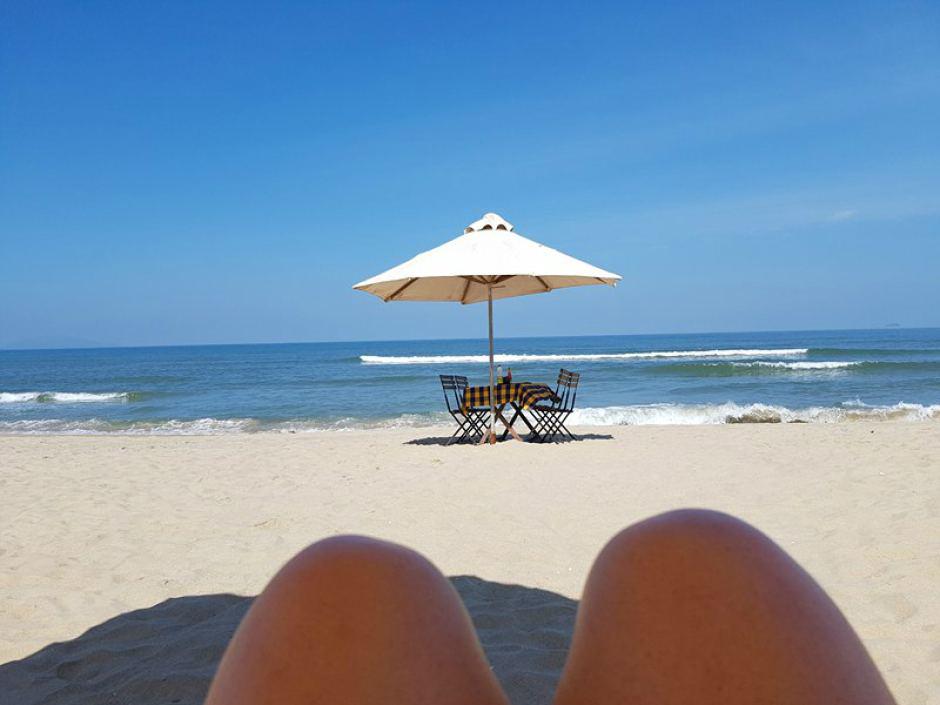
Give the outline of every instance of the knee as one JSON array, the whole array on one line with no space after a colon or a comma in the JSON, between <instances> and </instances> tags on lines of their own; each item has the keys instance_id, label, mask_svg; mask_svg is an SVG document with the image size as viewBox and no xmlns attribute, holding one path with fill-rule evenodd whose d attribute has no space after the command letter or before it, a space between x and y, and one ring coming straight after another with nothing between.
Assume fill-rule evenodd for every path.
<instances>
[{"instance_id":1,"label":"knee","mask_svg":"<svg viewBox=\"0 0 940 705\"><path fill-rule=\"evenodd\" d=\"M298 591L309 597L331 593L337 596L352 595L363 597L368 593L380 593L386 596L397 586L440 576L436 568L420 554L403 546L370 537L351 535L342 535L325 539L312 544L292 558L275 576L268 589Z\"/></svg>"},{"instance_id":2,"label":"knee","mask_svg":"<svg viewBox=\"0 0 940 705\"><path fill-rule=\"evenodd\" d=\"M648 518L621 531L609 543L605 549L616 551L654 548L659 549L678 548L684 545L694 544L699 547L707 547L728 543L740 544L769 539L749 524L731 515L708 509L687 508L667 512Z\"/></svg>"},{"instance_id":3,"label":"knee","mask_svg":"<svg viewBox=\"0 0 940 705\"><path fill-rule=\"evenodd\" d=\"M595 571L619 573L624 577L644 576L644 580L656 582L675 581L686 584L691 581L700 583L771 566L782 561L791 562L784 552L767 537L749 524L728 514L704 509L681 509L651 517L620 532L604 548L595 565Z\"/></svg>"}]
</instances>

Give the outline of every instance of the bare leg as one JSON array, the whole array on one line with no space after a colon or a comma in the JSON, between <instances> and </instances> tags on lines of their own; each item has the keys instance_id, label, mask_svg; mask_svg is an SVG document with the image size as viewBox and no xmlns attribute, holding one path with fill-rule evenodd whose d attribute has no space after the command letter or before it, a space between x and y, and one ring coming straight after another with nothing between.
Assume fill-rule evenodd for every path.
<instances>
[{"instance_id":1,"label":"bare leg","mask_svg":"<svg viewBox=\"0 0 940 705\"><path fill-rule=\"evenodd\" d=\"M257 598L226 651L207 698L206 705L325 703L349 705L403 703L445 705L506 705L507 701L491 672L460 599L446 579L426 559L403 547L367 538L339 537L314 544L289 562Z\"/></svg>"},{"instance_id":2,"label":"bare leg","mask_svg":"<svg viewBox=\"0 0 940 705\"><path fill-rule=\"evenodd\" d=\"M854 631L828 596L785 552L751 526L726 515L696 509L660 515L623 531L610 542L594 564L580 607L571 651L556 697L556 705L648 704L665 705L758 703L883 705L895 702Z\"/></svg>"}]
</instances>

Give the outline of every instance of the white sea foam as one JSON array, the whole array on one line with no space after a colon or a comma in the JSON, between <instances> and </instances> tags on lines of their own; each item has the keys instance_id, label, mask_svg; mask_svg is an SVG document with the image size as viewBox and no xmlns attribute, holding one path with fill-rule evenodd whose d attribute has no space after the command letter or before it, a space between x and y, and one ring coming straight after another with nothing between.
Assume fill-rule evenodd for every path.
<instances>
[{"instance_id":1,"label":"white sea foam","mask_svg":"<svg viewBox=\"0 0 940 705\"><path fill-rule=\"evenodd\" d=\"M862 363L855 361L800 361L794 362L772 361L754 361L752 362L733 362L729 364L739 367L748 367L799 370L830 370L851 368Z\"/></svg>"},{"instance_id":2,"label":"white sea foam","mask_svg":"<svg viewBox=\"0 0 940 705\"><path fill-rule=\"evenodd\" d=\"M581 361L630 360L685 358L693 359L716 358L790 357L804 355L808 352L808 348L789 348L785 349L729 349L637 352L581 354L498 354L493 357L496 363ZM360 355L360 361L365 364L401 365L428 364L455 364L488 363L490 358L486 355L397 356Z\"/></svg>"},{"instance_id":3,"label":"white sea foam","mask_svg":"<svg viewBox=\"0 0 940 705\"><path fill-rule=\"evenodd\" d=\"M0 403L25 403L38 400L39 393L33 392L20 392L16 393L6 392L0 392Z\"/></svg>"},{"instance_id":4,"label":"white sea foam","mask_svg":"<svg viewBox=\"0 0 940 705\"><path fill-rule=\"evenodd\" d=\"M569 425L596 426L619 425L705 425L735 423L834 423L856 421L919 421L940 419L940 405L926 405L901 403L889 406L868 406L857 403L849 403L836 407L809 407L801 409L792 409L782 406L758 404L742 405L729 402L722 404L657 404L578 409L572 414Z\"/></svg>"},{"instance_id":5,"label":"white sea foam","mask_svg":"<svg viewBox=\"0 0 940 705\"><path fill-rule=\"evenodd\" d=\"M0 422L0 434L33 435L93 435L106 434L129 435L214 435L230 433L243 433L260 430L260 423L253 419L223 419L207 418L192 420L171 420L156 422L140 422L118 423L96 418L79 420L53 419L28 419Z\"/></svg>"},{"instance_id":6,"label":"white sea foam","mask_svg":"<svg viewBox=\"0 0 940 705\"><path fill-rule=\"evenodd\" d=\"M573 427L628 425L712 425L742 423L839 423L862 421L940 421L940 405L925 405L902 403L886 406L871 406L854 399L835 407L812 407L793 409L782 406L758 404L742 405L729 402L722 404L656 404L577 409L571 417L568 424ZM178 420L120 423L99 419L73 420L53 419L0 421L0 434L27 435L216 435L265 432L286 433L314 433L326 431L358 431L374 429L423 428L445 425L449 421L444 413L408 414L386 419L366 419L349 417L329 420L305 420L266 422L251 418ZM439 428L432 435L439 435Z\"/></svg>"},{"instance_id":7,"label":"white sea foam","mask_svg":"<svg viewBox=\"0 0 940 705\"><path fill-rule=\"evenodd\" d=\"M127 401L131 395L126 392L100 393L78 392L0 392L0 403L95 403L121 401Z\"/></svg>"},{"instance_id":8,"label":"white sea foam","mask_svg":"<svg viewBox=\"0 0 940 705\"><path fill-rule=\"evenodd\" d=\"M332 431L348 431L382 429L413 428L428 428L452 423L451 417L445 412L432 412L421 414L408 413L391 418L368 419L349 417L328 420L304 420L276 422L265 425L261 430L283 433L302 433Z\"/></svg>"},{"instance_id":9,"label":"white sea foam","mask_svg":"<svg viewBox=\"0 0 940 705\"><path fill-rule=\"evenodd\" d=\"M404 414L397 417L385 419L367 419L350 417L318 420L267 421L251 418L218 419L209 417L191 420L174 419L159 421L115 422L97 418L77 420L63 419L23 419L11 421L0 421L0 434L27 435L167 435L219 435L266 432L287 433L310 433L328 431L345 431L404 428L425 428L445 424L451 419L444 411L425 414Z\"/></svg>"}]
</instances>

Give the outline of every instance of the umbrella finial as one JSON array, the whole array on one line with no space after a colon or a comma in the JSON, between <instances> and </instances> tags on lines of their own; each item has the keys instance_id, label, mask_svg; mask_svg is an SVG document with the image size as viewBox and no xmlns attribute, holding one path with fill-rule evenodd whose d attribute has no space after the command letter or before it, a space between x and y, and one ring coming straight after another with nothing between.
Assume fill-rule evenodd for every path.
<instances>
[{"instance_id":1,"label":"umbrella finial","mask_svg":"<svg viewBox=\"0 0 940 705\"><path fill-rule=\"evenodd\" d=\"M499 215L491 212L485 214L482 218L472 223L465 228L465 234L485 230L499 230L512 231L515 227Z\"/></svg>"}]
</instances>

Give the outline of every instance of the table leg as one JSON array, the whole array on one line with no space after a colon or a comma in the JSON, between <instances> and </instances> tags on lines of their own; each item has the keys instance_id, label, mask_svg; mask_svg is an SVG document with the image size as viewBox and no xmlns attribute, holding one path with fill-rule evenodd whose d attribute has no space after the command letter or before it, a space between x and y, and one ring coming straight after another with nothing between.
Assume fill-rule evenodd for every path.
<instances>
[{"instance_id":1,"label":"table leg","mask_svg":"<svg viewBox=\"0 0 940 705\"><path fill-rule=\"evenodd\" d=\"M506 405L500 408L499 418L504 426L504 430L501 435L500 440L506 440L506 439L515 420L515 416L513 416L507 424L505 417L501 414ZM512 405L512 402L508 403Z\"/></svg>"},{"instance_id":2,"label":"table leg","mask_svg":"<svg viewBox=\"0 0 940 705\"><path fill-rule=\"evenodd\" d=\"M523 412L523 409L519 406L514 404L516 410L516 414L523 422L530 432L538 436L538 434L534 426L532 425Z\"/></svg>"},{"instance_id":3,"label":"table leg","mask_svg":"<svg viewBox=\"0 0 940 705\"><path fill-rule=\"evenodd\" d=\"M512 421L507 421L503 413L507 403L496 407L495 414L495 419L503 424L505 429L501 435L499 440L505 440L508 433L516 440L522 442L523 440L513 426L516 418L521 415L521 409L513 402L510 403L515 411ZM481 445L487 443L491 437L488 424L486 430L479 443ZM523 415L523 418L527 426L531 427Z\"/></svg>"},{"instance_id":4,"label":"table leg","mask_svg":"<svg viewBox=\"0 0 940 705\"><path fill-rule=\"evenodd\" d=\"M504 425L505 429L501 437L504 440L507 434L511 434L514 439L521 442L522 440L518 433L515 430L512 425L515 419L515 415L512 422L506 420L505 416L503 414L506 404L504 404L497 409L497 419ZM510 402L515 410L516 407L514 403Z\"/></svg>"},{"instance_id":5,"label":"table leg","mask_svg":"<svg viewBox=\"0 0 940 705\"><path fill-rule=\"evenodd\" d=\"M523 442L523 440L520 436L518 432L510 425L506 425L506 429L512 436L516 441Z\"/></svg>"},{"instance_id":6,"label":"table leg","mask_svg":"<svg viewBox=\"0 0 940 705\"><path fill-rule=\"evenodd\" d=\"M501 422L508 431L508 426L504 416L503 416L502 412L506 405L506 404L496 406L495 411L495 421ZM490 441L490 428L487 422L486 431L478 444L483 445ZM505 440L506 435L506 431L504 431L499 440ZM494 438L493 442L495 442L495 431L494 434ZM513 437L516 437L515 432Z\"/></svg>"}]
</instances>

